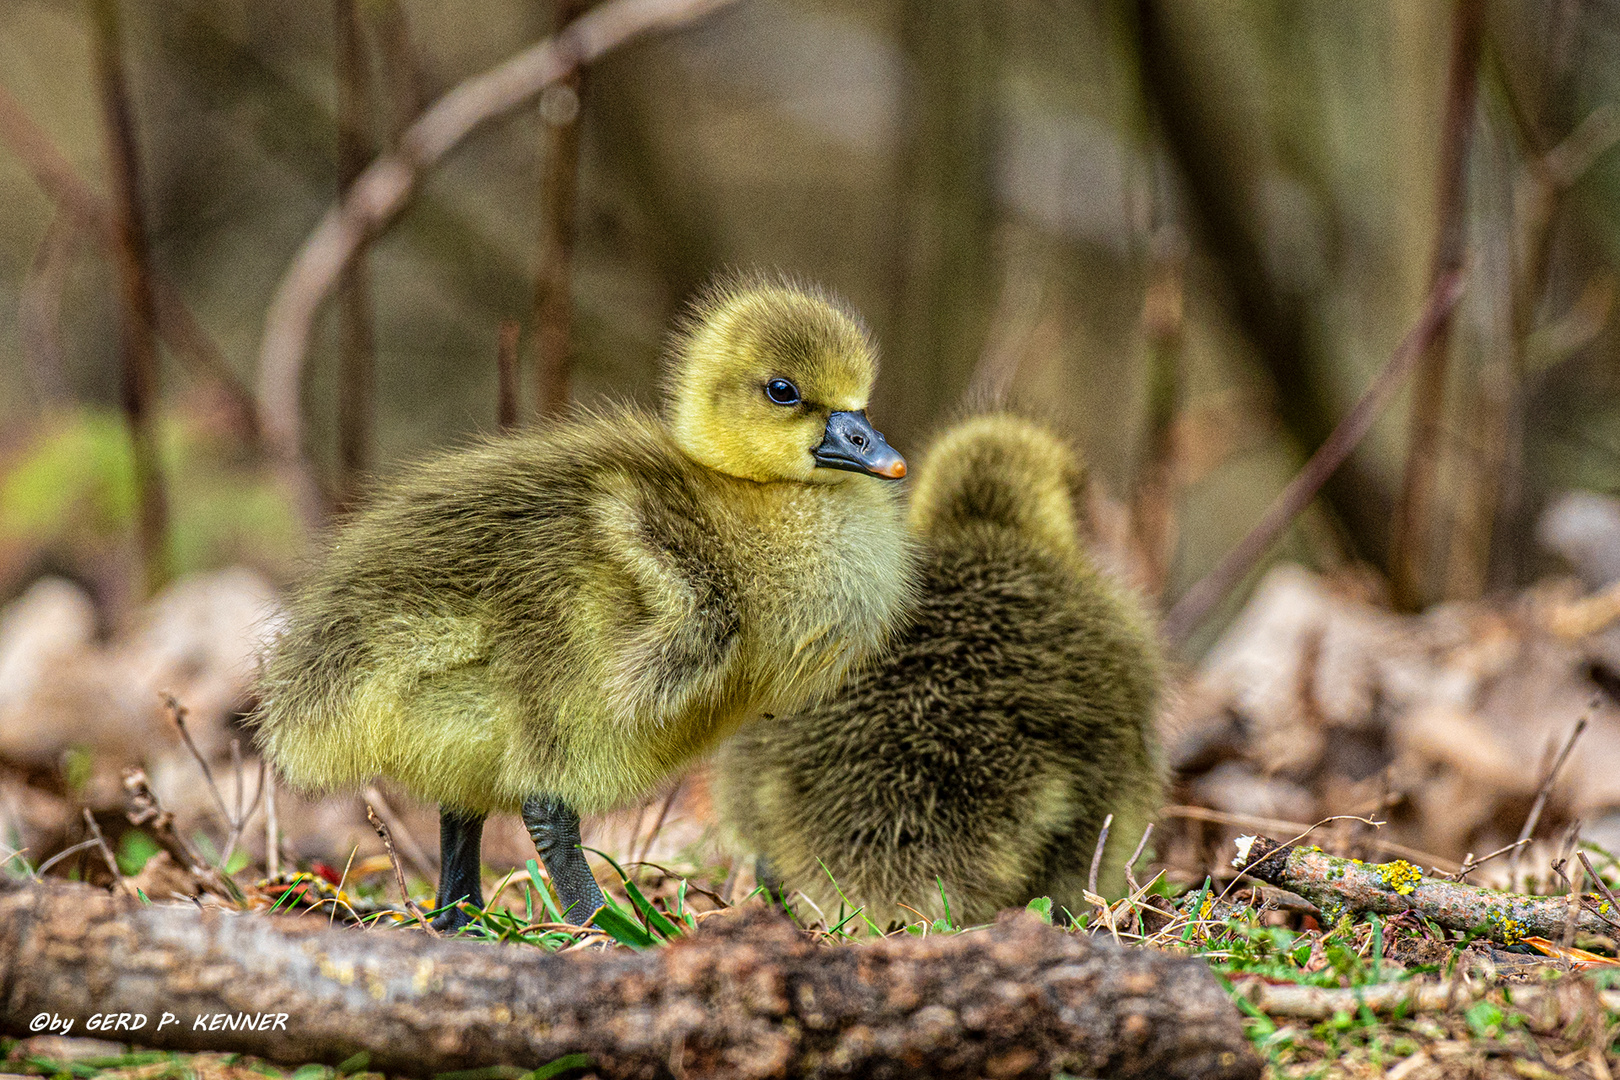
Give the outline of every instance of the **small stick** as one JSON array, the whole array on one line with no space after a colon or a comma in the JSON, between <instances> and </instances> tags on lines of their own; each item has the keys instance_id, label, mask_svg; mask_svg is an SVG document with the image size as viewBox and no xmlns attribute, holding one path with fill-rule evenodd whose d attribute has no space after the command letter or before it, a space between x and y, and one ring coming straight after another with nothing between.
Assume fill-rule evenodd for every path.
<instances>
[{"instance_id":1,"label":"small stick","mask_svg":"<svg viewBox=\"0 0 1620 1080\"><path fill-rule=\"evenodd\" d=\"M1099 871L1103 853L1114 817L1112 812L1105 817L1101 827L1088 874L1088 889L1093 895L1097 895Z\"/></svg>"},{"instance_id":2,"label":"small stick","mask_svg":"<svg viewBox=\"0 0 1620 1080\"><path fill-rule=\"evenodd\" d=\"M1518 850L1531 841L1527 837L1515 841L1477 859L1469 852L1463 864L1451 877L1458 882L1463 882L1467 875L1485 863L1505 853Z\"/></svg>"},{"instance_id":3,"label":"small stick","mask_svg":"<svg viewBox=\"0 0 1620 1080\"><path fill-rule=\"evenodd\" d=\"M172 721L178 730L186 746L200 767L222 821L229 830L232 823L232 819L206 759L196 746L185 723L187 710L172 693L162 692L161 696L170 713Z\"/></svg>"},{"instance_id":4,"label":"small stick","mask_svg":"<svg viewBox=\"0 0 1620 1080\"><path fill-rule=\"evenodd\" d=\"M135 889L120 872L115 858L89 808L85 807L82 812L88 828L92 835L92 841L100 850L114 880L123 891L131 895L135 895ZM43 873L44 867L39 871Z\"/></svg>"},{"instance_id":5,"label":"small stick","mask_svg":"<svg viewBox=\"0 0 1620 1080\"><path fill-rule=\"evenodd\" d=\"M387 800L374 784L364 789L363 796L367 803L376 807L380 815L397 837L397 848L407 861L411 862L418 873L425 878L435 878L438 873L438 866L425 852L409 830L393 811Z\"/></svg>"},{"instance_id":6,"label":"small stick","mask_svg":"<svg viewBox=\"0 0 1620 1080\"><path fill-rule=\"evenodd\" d=\"M645 862L649 854L658 834L663 826L673 802L679 793L684 783L684 778L675 784L664 800L651 830L647 836L639 858L636 862Z\"/></svg>"},{"instance_id":7,"label":"small stick","mask_svg":"<svg viewBox=\"0 0 1620 1080\"><path fill-rule=\"evenodd\" d=\"M1574 746L1588 725L1591 716L1599 704L1599 696L1595 693L1590 700L1584 714L1578 719L1558 756L1544 776L1538 789L1530 811L1518 837L1520 843L1528 841L1534 832L1558 775ZM1510 865L1510 887L1517 887L1522 849L1516 850Z\"/></svg>"},{"instance_id":8,"label":"small stick","mask_svg":"<svg viewBox=\"0 0 1620 1080\"><path fill-rule=\"evenodd\" d=\"M497 421L499 429L504 432L514 429L518 421L518 356L521 324L514 320L505 320L500 325L497 353L498 378L497 399Z\"/></svg>"},{"instance_id":9,"label":"small stick","mask_svg":"<svg viewBox=\"0 0 1620 1080\"><path fill-rule=\"evenodd\" d=\"M1134 896L1139 890L1134 874L1134 866L1143 853L1153 832L1154 825L1151 821L1146 827L1139 842L1125 866L1125 875L1130 892Z\"/></svg>"},{"instance_id":10,"label":"small stick","mask_svg":"<svg viewBox=\"0 0 1620 1080\"><path fill-rule=\"evenodd\" d=\"M266 865L267 877L273 880L280 874L279 827L275 792L277 788L273 772L268 778L266 790L266 817L265 821L266 837Z\"/></svg>"},{"instance_id":11,"label":"small stick","mask_svg":"<svg viewBox=\"0 0 1620 1080\"><path fill-rule=\"evenodd\" d=\"M1608 886L1595 870L1584 852L1577 851L1577 857L1587 873L1592 879L1596 887L1606 900L1610 909L1608 913L1603 912L1600 907L1597 913L1613 926L1620 930L1620 903Z\"/></svg>"},{"instance_id":12,"label":"small stick","mask_svg":"<svg viewBox=\"0 0 1620 1080\"><path fill-rule=\"evenodd\" d=\"M1198 806L1172 805L1160 809L1157 816L1201 821L1282 834L1308 834L1321 824L1308 826L1301 823L1253 815L1228 813ZM1439 871L1448 866L1456 866L1451 861L1423 851L1380 838L1375 835L1366 839L1368 846L1384 853L1426 865ZM1453 874L1455 869L1443 871Z\"/></svg>"},{"instance_id":13,"label":"small stick","mask_svg":"<svg viewBox=\"0 0 1620 1080\"><path fill-rule=\"evenodd\" d=\"M433 936L439 936L439 932L428 923L418 906L410 896L388 825L380 817L368 801L366 808L368 820L385 846L405 907L417 920L422 929Z\"/></svg>"}]
</instances>

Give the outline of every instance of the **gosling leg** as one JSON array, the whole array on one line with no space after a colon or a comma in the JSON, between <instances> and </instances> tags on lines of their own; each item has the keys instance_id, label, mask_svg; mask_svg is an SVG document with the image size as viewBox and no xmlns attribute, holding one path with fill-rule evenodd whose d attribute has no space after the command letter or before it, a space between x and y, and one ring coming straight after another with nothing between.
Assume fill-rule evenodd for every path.
<instances>
[{"instance_id":1,"label":"gosling leg","mask_svg":"<svg viewBox=\"0 0 1620 1080\"><path fill-rule=\"evenodd\" d=\"M776 905L785 911L789 909L784 881L777 873L767 858L762 854L756 856L755 867L756 885L764 889L768 904Z\"/></svg>"},{"instance_id":2,"label":"gosling leg","mask_svg":"<svg viewBox=\"0 0 1620 1080\"><path fill-rule=\"evenodd\" d=\"M484 815L465 812L441 805L441 868L436 903L436 908L447 908L433 919L433 926L440 931L453 932L473 921L460 907L449 907L463 900L480 909L484 903L481 892L481 839Z\"/></svg>"},{"instance_id":3,"label":"gosling leg","mask_svg":"<svg viewBox=\"0 0 1620 1080\"><path fill-rule=\"evenodd\" d=\"M522 809L522 818L557 892L565 920L577 925L586 925L593 914L606 903L585 858L581 845L578 814L559 798L536 796L526 801Z\"/></svg>"}]
</instances>

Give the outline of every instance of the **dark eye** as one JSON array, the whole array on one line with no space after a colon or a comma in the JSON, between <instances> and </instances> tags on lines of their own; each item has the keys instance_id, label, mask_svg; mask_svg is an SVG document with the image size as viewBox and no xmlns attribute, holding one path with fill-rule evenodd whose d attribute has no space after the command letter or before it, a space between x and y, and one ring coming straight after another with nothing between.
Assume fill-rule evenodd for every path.
<instances>
[{"instance_id":1,"label":"dark eye","mask_svg":"<svg viewBox=\"0 0 1620 1080\"><path fill-rule=\"evenodd\" d=\"M800 393L797 387L788 380L777 378L769 381L765 387L765 392L768 398L775 404L786 406L797 404L800 400Z\"/></svg>"}]
</instances>

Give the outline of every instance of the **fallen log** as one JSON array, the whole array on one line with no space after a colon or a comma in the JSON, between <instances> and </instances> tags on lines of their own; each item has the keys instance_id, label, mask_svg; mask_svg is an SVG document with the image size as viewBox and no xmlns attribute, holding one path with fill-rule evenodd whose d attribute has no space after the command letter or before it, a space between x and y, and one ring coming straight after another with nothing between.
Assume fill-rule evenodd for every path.
<instances>
[{"instance_id":1,"label":"fallen log","mask_svg":"<svg viewBox=\"0 0 1620 1080\"><path fill-rule=\"evenodd\" d=\"M1253 878L1296 894L1316 905L1331 922L1346 913L1391 915L1411 911L1447 930L1475 934L1505 945L1516 945L1526 937L1537 936L1557 941L1563 938L1567 921L1573 918L1576 932L1614 935L1620 915L1604 897L1584 894L1572 905L1570 896L1536 896L1498 891L1422 874L1418 867L1404 860L1375 864L1330 855L1316 847L1281 845L1267 837L1243 837L1238 842L1238 854L1232 863Z\"/></svg>"},{"instance_id":2,"label":"fallen log","mask_svg":"<svg viewBox=\"0 0 1620 1080\"><path fill-rule=\"evenodd\" d=\"M779 915L762 909L706 920L699 933L649 951L577 950L556 955L525 947L429 938L411 931L329 929L319 922L173 906L145 906L83 885L0 881L0 1030L12 1035L41 1034L50 1020L75 1022L72 1032L178 1050L230 1050L283 1062L342 1062L363 1051L371 1069L418 1076L492 1065L531 1068L581 1052L602 1077L658 1078L691 1075L741 1078L820 1075L1045 1077L1057 1070L1093 1077L1256 1078L1261 1071L1233 1006L1202 962L1056 930L1023 913L980 932L893 938L852 946L819 945ZM109 1031L102 1016L145 1017Z\"/></svg>"}]
</instances>

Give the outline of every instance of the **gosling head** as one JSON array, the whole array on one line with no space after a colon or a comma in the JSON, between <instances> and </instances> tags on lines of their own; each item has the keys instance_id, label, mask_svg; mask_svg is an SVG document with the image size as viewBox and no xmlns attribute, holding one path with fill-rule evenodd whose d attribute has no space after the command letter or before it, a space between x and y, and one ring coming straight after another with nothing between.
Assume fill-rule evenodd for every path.
<instances>
[{"instance_id":1,"label":"gosling head","mask_svg":"<svg viewBox=\"0 0 1620 1080\"><path fill-rule=\"evenodd\" d=\"M982 522L1010 529L1043 544L1048 550L1068 553L1078 550L1078 530L1086 480L1085 466L1073 450L1043 425L1008 412L976 416L950 428L930 445L924 457L921 476L911 501L911 521L916 530L927 535Z\"/></svg>"},{"instance_id":2,"label":"gosling head","mask_svg":"<svg viewBox=\"0 0 1620 1080\"><path fill-rule=\"evenodd\" d=\"M724 474L757 481L839 482L859 473L894 480L906 475L906 462L871 424L865 413L876 372L874 349L865 332L850 315L823 296L783 284L750 281L716 286L698 303L673 350L667 374L669 426L678 445L693 458Z\"/></svg>"}]
</instances>

